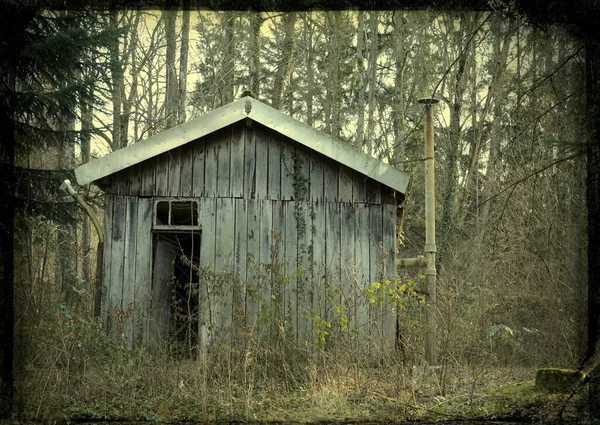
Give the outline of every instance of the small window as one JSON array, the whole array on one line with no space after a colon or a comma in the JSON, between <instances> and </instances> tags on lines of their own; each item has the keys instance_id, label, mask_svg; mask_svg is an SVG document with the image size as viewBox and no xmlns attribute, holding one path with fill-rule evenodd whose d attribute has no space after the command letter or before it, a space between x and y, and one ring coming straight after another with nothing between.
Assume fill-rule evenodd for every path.
<instances>
[{"instance_id":1,"label":"small window","mask_svg":"<svg viewBox=\"0 0 600 425\"><path fill-rule=\"evenodd\" d=\"M155 216L154 227L159 229L192 228L198 228L198 202L195 200L162 200L155 203Z\"/></svg>"}]
</instances>

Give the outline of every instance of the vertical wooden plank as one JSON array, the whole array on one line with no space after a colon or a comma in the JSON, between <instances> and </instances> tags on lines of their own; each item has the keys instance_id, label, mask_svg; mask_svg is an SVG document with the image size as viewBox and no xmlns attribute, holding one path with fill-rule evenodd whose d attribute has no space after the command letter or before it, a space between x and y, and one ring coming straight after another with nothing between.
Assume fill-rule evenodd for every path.
<instances>
[{"instance_id":1,"label":"vertical wooden plank","mask_svg":"<svg viewBox=\"0 0 600 425\"><path fill-rule=\"evenodd\" d=\"M274 132L266 133L266 140L268 140L268 178L267 199L277 200L281 199L281 144L280 139L282 136Z\"/></svg>"},{"instance_id":2,"label":"vertical wooden plank","mask_svg":"<svg viewBox=\"0 0 600 425\"><path fill-rule=\"evenodd\" d=\"M339 175L338 177L338 163L328 158L324 158L324 197L326 201L333 202L337 202L339 198L338 197Z\"/></svg>"},{"instance_id":3,"label":"vertical wooden plank","mask_svg":"<svg viewBox=\"0 0 600 425\"><path fill-rule=\"evenodd\" d=\"M200 287L199 302L200 306L199 323L199 345L202 350L210 343L214 334L214 325L215 321L214 310L215 306L213 293L215 276L215 234L214 229L216 228L215 215L216 202L215 198L199 198L199 221L202 230L200 258Z\"/></svg>"},{"instance_id":4,"label":"vertical wooden plank","mask_svg":"<svg viewBox=\"0 0 600 425\"><path fill-rule=\"evenodd\" d=\"M391 204L385 204L383 207L383 233L382 237L383 259L383 279L391 281L391 289L395 289L395 285L396 271L395 267L396 247L396 206ZM391 356L395 347L396 325L396 318L395 305L391 303L384 306L382 323L383 341L382 352Z\"/></svg>"},{"instance_id":5,"label":"vertical wooden plank","mask_svg":"<svg viewBox=\"0 0 600 425\"><path fill-rule=\"evenodd\" d=\"M346 166L339 164L339 185L338 198L340 202L352 202L353 190L353 170Z\"/></svg>"},{"instance_id":6,"label":"vertical wooden plank","mask_svg":"<svg viewBox=\"0 0 600 425\"><path fill-rule=\"evenodd\" d=\"M135 303L135 285L136 263L135 259L136 255L137 213L137 198L130 196L126 198L125 229L124 257L123 288L123 309L125 313L125 323L124 332L126 343L129 347L133 347L134 343L134 326L137 321Z\"/></svg>"},{"instance_id":7,"label":"vertical wooden plank","mask_svg":"<svg viewBox=\"0 0 600 425\"><path fill-rule=\"evenodd\" d=\"M272 338L276 338L280 323L283 325L283 321L285 318L285 290L283 280L285 272L285 264L284 260L285 248L285 218L283 205L283 201L264 201L263 208L269 205L272 209L272 216L271 230L261 227L261 234L269 238L269 274L271 286L271 318L270 329ZM261 240L261 253L264 248L263 242ZM262 216L266 217L268 213L264 212Z\"/></svg>"},{"instance_id":8,"label":"vertical wooden plank","mask_svg":"<svg viewBox=\"0 0 600 425\"><path fill-rule=\"evenodd\" d=\"M297 344L298 324L298 284L297 277L298 267L297 263L298 249L297 232L296 205L296 201L288 201L283 203L285 219L285 226L284 281L284 298L285 302L284 309L286 321L286 332L291 332L290 338Z\"/></svg>"},{"instance_id":9,"label":"vertical wooden plank","mask_svg":"<svg viewBox=\"0 0 600 425\"><path fill-rule=\"evenodd\" d=\"M134 302L136 307L137 317L137 324L134 333L135 345L145 344L149 330L149 298L151 294L152 243L152 199L148 198L139 198L137 203L138 213L137 211L136 247L135 260L136 266L134 294Z\"/></svg>"},{"instance_id":10,"label":"vertical wooden plank","mask_svg":"<svg viewBox=\"0 0 600 425\"><path fill-rule=\"evenodd\" d=\"M311 231L312 263L312 271L311 275L313 284L313 306L314 318L318 317L325 320L326 289L326 282L325 253L326 241L325 210L323 201L311 202L311 216L312 220ZM314 332L315 328L314 320L312 324L313 334L313 343L317 338Z\"/></svg>"},{"instance_id":11,"label":"vertical wooden plank","mask_svg":"<svg viewBox=\"0 0 600 425\"><path fill-rule=\"evenodd\" d=\"M264 301L269 301L263 298L260 286L261 265L260 264L261 258L260 241L261 237L260 232L260 205L258 201L253 199L247 199L247 233L246 264L246 313L249 327L256 333L258 328L261 324L259 320L260 307Z\"/></svg>"},{"instance_id":12,"label":"vertical wooden plank","mask_svg":"<svg viewBox=\"0 0 600 425\"><path fill-rule=\"evenodd\" d=\"M207 140L205 154L205 169L204 178L205 196L208 197L213 198L217 196L217 180L218 164L217 165L220 143L217 132L207 136Z\"/></svg>"},{"instance_id":13,"label":"vertical wooden plank","mask_svg":"<svg viewBox=\"0 0 600 425\"><path fill-rule=\"evenodd\" d=\"M192 197L193 173L194 149L193 143L188 143L180 148L180 161L181 165L180 176L180 186L179 195L183 197Z\"/></svg>"},{"instance_id":14,"label":"vertical wooden plank","mask_svg":"<svg viewBox=\"0 0 600 425\"><path fill-rule=\"evenodd\" d=\"M142 188L142 163L137 163L129 168L130 178L130 185L128 194L131 196L140 196Z\"/></svg>"},{"instance_id":15,"label":"vertical wooden plank","mask_svg":"<svg viewBox=\"0 0 600 425\"><path fill-rule=\"evenodd\" d=\"M117 194L124 195L128 195L130 187L130 171L127 167L127 169L122 170L117 173L113 175L114 180L113 181L113 188Z\"/></svg>"},{"instance_id":16,"label":"vertical wooden plank","mask_svg":"<svg viewBox=\"0 0 600 425\"><path fill-rule=\"evenodd\" d=\"M231 160L230 175L231 185L230 183L231 196L235 198L242 198L244 194L244 176L245 172L244 168L245 128L246 130L245 124L242 122L236 124L232 127L231 148Z\"/></svg>"},{"instance_id":17,"label":"vertical wooden plank","mask_svg":"<svg viewBox=\"0 0 600 425\"><path fill-rule=\"evenodd\" d=\"M372 179L368 179L366 191L367 191L367 202L371 204L381 204L381 195L382 189L380 183Z\"/></svg>"},{"instance_id":18,"label":"vertical wooden plank","mask_svg":"<svg viewBox=\"0 0 600 425\"><path fill-rule=\"evenodd\" d=\"M153 234L153 243L154 248L153 257L152 288L152 309L149 327L150 331L150 341L160 348L168 340L170 316L171 294L171 289L169 285L173 274L173 261L176 255L175 247L172 242L166 239L160 234Z\"/></svg>"},{"instance_id":19,"label":"vertical wooden plank","mask_svg":"<svg viewBox=\"0 0 600 425\"><path fill-rule=\"evenodd\" d=\"M230 176L231 168L231 133L232 135L231 127L226 127L218 132L217 163L217 197L231 197L231 174Z\"/></svg>"},{"instance_id":20,"label":"vertical wooden plank","mask_svg":"<svg viewBox=\"0 0 600 425\"><path fill-rule=\"evenodd\" d=\"M266 199L267 195L268 179L268 171L269 145L266 139L266 133L263 127L257 124L253 127L255 134L254 140L256 153L255 166L255 197L258 199Z\"/></svg>"},{"instance_id":21,"label":"vertical wooden plank","mask_svg":"<svg viewBox=\"0 0 600 425\"><path fill-rule=\"evenodd\" d=\"M142 179L141 196L151 196L155 195L155 175L157 160L156 156L143 162L142 163Z\"/></svg>"},{"instance_id":22,"label":"vertical wooden plank","mask_svg":"<svg viewBox=\"0 0 600 425\"><path fill-rule=\"evenodd\" d=\"M357 287L357 283L355 253L355 207L353 203L340 203L341 233L341 289L341 305L342 310L337 312L340 316L340 323L342 327L343 336L346 340L350 335L349 331L355 328L356 302L355 291Z\"/></svg>"},{"instance_id":23,"label":"vertical wooden plank","mask_svg":"<svg viewBox=\"0 0 600 425\"><path fill-rule=\"evenodd\" d=\"M245 139L244 178L244 199L255 199L256 181L256 143L255 145L256 126L249 127L246 121Z\"/></svg>"},{"instance_id":24,"label":"vertical wooden plank","mask_svg":"<svg viewBox=\"0 0 600 425\"><path fill-rule=\"evenodd\" d=\"M308 201L296 201L295 212L297 223L297 277L298 299L297 305L298 323L298 343L304 347L305 343L312 344L312 328L310 325L310 314L313 310L313 301L312 297L313 289L313 284L310 271L311 267L312 248L311 245L311 218L312 210Z\"/></svg>"},{"instance_id":25,"label":"vertical wooden plank","mask_svg":"<svg viewBox=\"0 0 600 425\"><path fill-rule=\"evenodd\" d=\"M339 295L336 295L335 290L339 289L341 278L341 251L340 220L340 213L339 204L335 202L328 202L325 204L326 222L325 232L326 236L325 256L326 262L326 275L327 293L328 301L326 305L326 320L332 321L336 320L335 307L339 302ZM328 300L333 298L333 302Z\"/></svg>"},{"instance_id":26,"label":"vertical wooden plank","mask_svg":"<svg viewBox=\"0 0 600 425\"><path fill-rule=\"evenodd\" d=\"M180 188L181 166L181 149L177 148L167 152L168 158L168 171L169 175L168 184L168 196L180 196Z\"/></svg>"},{"instance_id":27,"label":"vertical wooden plank","mask_svg":"<svg viewBox=\"0 0 600 425\"><path fill-rule=\"evenodd\" d=\"M280 198L283 200L291 200L295 199L294 182L294 169L295 147L286 141L285 143L281 143L280 147L281 155L281 191Z\"/></svg>"},{"instance_id":28,"label":"vertical wooden plank","mask_svg":"<svg viewBox=\"0 0 600 425\"><path fill-rule=\"evenodd\" d=\"M118 195L113 197L114 201L112 224L112 249L109 254L111 259L111 268L110 272L111 282L108 296L110 309L109 314L110 331L113 336L118 336L123 332L122 323L120 319L123 306L123 290L126 229L125 225L126 221L127 206L125 196Z\"/></svg>"},{"instance_id":29,"label":"vertical wooden plank","mask_svg":"<svg viewBox=\"0 0 600 425\"><path fill-rule=\"evenodd\" d=\"M204 140L206 139L204 138L193 142L193 165L192 163L193 171L192 196L196 197L200 197L205 195L204 183L205 175L205 152L206 152Z\"/></svg>"},{"instance_id":30,"label":"vertical wooden plank","mask_svg":"<svg viewBox=\"0 0 600 425\"><path fill-rule=\"evenodd\" d=\"M296 153L294 159L294 198L298 201L305 201L310 199L310 153L308 149L300 145L296 145Z\"/></svg>"},{"instance_id":31,"label":"vertical wooden plank","mask_svg":"<svg viewBox=\"0 0 600 425\"><path fill-rule=\"evenodd\" d=\"M109 329L109 321L108 312L111 308L111 300L110 296L112 283L111 274L112 266L112 262L113 216L114 199L116 195L107 194L105 202L106 203L104 217L105 238L103 246L103 269L102 306L101 311L103 324L105 329Z\"/></svg>"},{"instance_id":32,"label":"vertical wooden plank","mask_svg":"<svg viewBox=\"0 0 600 425\"><path fill-rule=\"evenodd\" d=\"M366 204L356 204L355 221L356 240L355 247L356 269L357 284L356 293L356 327L358 330L358 347L362 352L369 343L369 308L368 301L363 294L365 290L370 286L370 243L369 220L369 206Z\"/></svg>"},{"instance_id":33,"label":"vertical wooden plank","mask_svg":"<svg viewBox=\"0 0 600 425\"><path fill-rule=\"evenodd\" d=\"M381 282L382 278L383 266L382 243L383 243L382 226L382 209L381 205L369 205L370 251L370 264L369 268L370 278L370 282ZM374 361L381 359L381 347L383 335L383 330L381 317L382 309L381 305L377 304L371 304L369 309L370 311L370 337L373 343L371 347L371 355Z\"/></svg>"},{"instance_id":34,"label":"vertical wooden plank","mask_svg":"<svg viewBox=\"0 0 600 425\"><path fill-rule=\"evenodd\" d=\"M233 293L232 282L233 278L235 223L234 224L235 212L232 198L218 198L216 203L215 252L215 270L217 279L215 281L215 298L217 306L216 310L217 318L217 328L218 338L221 343L231 345L231 329L233 313L232 309Z\"/></svg>"},{"instance_id":35,"label":"vertical wooden plank","mask_svg":"<svg viewBox=\"0 0 600 425\"><path fill-rule=\"evenodd\" d=\"M246 325L246 301L247 293L246 289L247 285L247 253L248 231L247 225L248 223L248 216L247 201L243 199L235 199L235 216L234 221L235 225L234 268L234 275L235 277L233 291L233 316L235 325Z\"/></svg>"},{"instance_id":36,"label":"vertical wooden plank","mask_svg":"<svg viewBox=\"0 0 600 425\"><path fill-rule=\"evenodd\" d=\"M382 189L382 202L383 204L387 204L396 205L397 201L395 195L395 190L392 189L384 185L381 185Z\"/></svg>"},{"instance_id":37,"label":"vertical wooden plank","mask_svg":"<svg viewBox=\"0 0 600 425\"><path fill-rule=\"evenodd\" d=\"M354 171L353 174L353 186L352 184L353 191L353 195L352 193L354 203L363 203L367 202L367 183L369 179L368 177L361 173Z\"/></svg>"},{"instance_id":38,"label":"vertical wooden plank","mask_svg":"<svg viewBox=\"0 0 600 425\"><path fill-rule=\"evenodd\" d=\"M155 190L157 196L169 196L169 166L170 158L168 152L162 154L157 157L155 173Z\"/></svg>"},{"instance_id":39,"label":"vertical wooden plank","mask_svg":"<svg viewBox=\"0 0 600 425\"><path fill-rule=\"evenodd\" d=\"M278 316L276 309L278 303L273 301L272 297L274 293L273 282L276 278L278 274L276 270L277 256L277 247L273 247L273 234L274 230L273 215L273 202L268 200L258 200L260 219L260 226L259 233L260 237L259 246L259 253L260 271L259 282L261 303L259 313L262 317L268 311L271 317L263 317L260 323L261 329L258 335L265 336L269 336L273 322Z\"/></svg>"},{"instance_id":40,"label":"vertical wooden plank","mask_svg":"<svg viewBox=\"0 0 600 425\"><path fill-rule=\"evenodd\" d=\"M323 157L319 152L312 151L310 154L310 201L322 201L324 198L324 180L323 161Z\"/></svg>"}]
</instances>

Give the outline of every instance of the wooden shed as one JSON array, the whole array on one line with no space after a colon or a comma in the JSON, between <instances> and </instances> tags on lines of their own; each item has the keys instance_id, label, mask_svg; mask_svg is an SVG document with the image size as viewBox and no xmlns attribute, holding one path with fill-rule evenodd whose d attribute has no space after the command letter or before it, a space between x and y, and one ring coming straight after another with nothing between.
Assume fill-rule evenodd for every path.
<instances>
[{"instance_id":1,"label":"wooden shed","mask_svg":"<svg viewBox=\"0 0 600 425\"><path fill-rule=\"evenodd\" d=\"M234 329L251 329L254 335L272 338L274 331L300 345L323 342L320 330L327 322L352 335L367 349L393 349L397 322L392 310L366 301L364 291L372 282L395 277L397 214L409 181L406 174L247 96L199 117L74 169L79 185L94 183L106 193L105 236L103 259L103 320L109 332L124 336L132 346L170 340L183 329L188 343L209 347L213 344L230 343Z\"/></svg>"}]
</instances>

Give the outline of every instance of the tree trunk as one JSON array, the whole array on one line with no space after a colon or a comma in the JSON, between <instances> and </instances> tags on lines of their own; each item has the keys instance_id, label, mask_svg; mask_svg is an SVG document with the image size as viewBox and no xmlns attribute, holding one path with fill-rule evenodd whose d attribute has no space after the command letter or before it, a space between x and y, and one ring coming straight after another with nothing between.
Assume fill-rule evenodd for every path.
<instances>
[{"instance_id":1,"label":"tree trunk","mask_svg":"<svg viewBox=\"0 0 600 425\"><path fill-rule=\"evenodd\" d=\"M405 46L405 27L404 14L401 10L396 10L393 15L394 29L395 68L394 91L394 102L393 106L394 116L394 145L391 163L404 172L405 166L404 162L406 154L405 125L404 118L405 113L404 92L404 70L407 53Z\"/></svg>"},{"instance_id":2,"label":"tree trunk","mask_svg":"<svg viewBox=\"0 0 600 425\"><path fill-rule=\"evenodd\" d=\"M442 212L438 230L440 234L436 268L440 272L443 259L450 242L452 224L455 211L455 190L457 183L457 164L459 152L461 148L461 116L464 93L466 89L467 77L467 62L470 55L466 49L455 64L456 68L453 80L453 84L449 87L452 92L449 106L450 112L449 135L446 145L446 151L441 193L442 201ZM459 30L454 32L454 19L451 19L454 42L459 55L463 50L463 40L473 29L469 22L471 18L461 14Z\"/></svg>"},{"instance_id":3,"label":"tree trunk","mask_svg":"<svg viewBox=\"0 0 600 425\"><path fill-rule=\"evenodd\" d=\"M182 17L181 37L180 54L179 84L178 103L178 124L184 123L187 119L186 115L187 81L187 73L188 61L189 43L190 17L189 2L185 1L183 6Z\"/></svg>"},{"instance_id":4,"label":"tree trunk","mask_svg":"<svg viewBox=\"0 0 600 425\"><path fill-rule=\"evenodd\" d=\"M294 50L295 22L296 24L297 14L294 12L290 12L285 15L283 19L284 29L284 36L281 48L281 55L276 74L273 88L272 99L272 106L277 109L280 109L281 105L281 100L284 89L283 87L291 69L291 60L293 56Z\"/></svg>"},{"instance_id":5,"label":"tree trunk","mask_svg":"<svg viewBox=\"0 0 600 425\"><path fill-rule=\"evenodd\" d=\"M493 96L493 120L490 138L490 145L486 177L482 199L483 205L481 209L481 214L479 219L482 224L476 238L475 245L476 249L480 247L485 235L492 205L495 203L492 197L498 190L498 179L501 165L499 156L500 152L502 134L501 129L502 120L500 118L502 114L504 105L504 81L509 45L509 41L510 37L508 33L502 34L501 19L501 15L495 15L492 19L492 32L495 36L493 48L493 58L492 63L494 64L492 69L493 77L490 88L490 96Z\"/></svg>"},{"instance_id":6,"label":"tree trunk","mask_svg":"<svg viewBox=\"0 0 600 425\"><path fill-rule=\"evenodd\" d=\"M313 115L314 81L313 58L314 51L313 50L313 27L310 14L305 14L305 26L304 31L307 39L306 44L306 49L307 53L306 62L307 73L306 90L305 95L307 112L306 113L307 124L312 127L314 119Z\"/></svg>"},{"instance_id":7,"label":"tree trunk","mask_svg":"<svg viewBox=\"0 0 600 425\"><path fill-rule=\"evenodd\" d=\"M364 114L365 106L365 87L364 64L364 60L363 56L364 50L364 34L365 30L364 25L364 11L358 11L357 38L357 47L356 56L358 80L357 93L358 101L357 108L358 120L356 132L356 136L354 144L358 149L362 148L365 142L364 137L364 124L365 118Z\"/></svg>"},{"instance_id":8,"label":"tree trunk","mask_svg":"<svg viewBox=\"0 0 600 425\"><path fill-rule=\"evenodd\" d=\"M115 151L123 147L121 133L121 124L122 94L124 90L124 74L120 58L120 40L116 39L110 51L110 60L111 84L112 116L112 137L111 150ZM119 21L119 11L114 10L110 12L110 25L114 28L118 28L120 24Z\"/></svg>"},{"instance_id":9,"label":"tree trunk","mask_svg":"<svg viewBox=\"0 0 600 425\"><path fill-rule=\"evenodd\" d=\"M166 46L166 83L165 114L165 118L166 128L171 128L177 125L178 119L177 115L178 99L178 84L176 72L176 65L175 61L176 55L176 38L175 27L177 11L173 10L165 10L162 12L165 24Z\"/></svg>"},{"instance_id":10,"label":"tree trunk","mask_svg":"<svg viewBox=\"0 0 600 425\"><path fill-rule=\"evenodd\" d=\"M249 50L249 82L248 87L256 98L259 98L260 92L260 31L263 21L260 12L251 11L250 14L250 27Z\"/></svg>"},{"instance_id":11,"label":"tree trunk","mask_svg":"<svg viewBox=\"0 0 600 425\"><path fill-rule=\"evenodd\" d=\"M377 106L375 98L377 87L377 69L378 47L378 12L372 11L370 14L370 20L369 31L370 37L369 58L367 71L368 79L368 115L366 137L364 141L363 147L369 155L372 155L374 148L373 143L375 143L374 138L374 131L375 125L374 114Z\"/></svg>"}]
</instances>

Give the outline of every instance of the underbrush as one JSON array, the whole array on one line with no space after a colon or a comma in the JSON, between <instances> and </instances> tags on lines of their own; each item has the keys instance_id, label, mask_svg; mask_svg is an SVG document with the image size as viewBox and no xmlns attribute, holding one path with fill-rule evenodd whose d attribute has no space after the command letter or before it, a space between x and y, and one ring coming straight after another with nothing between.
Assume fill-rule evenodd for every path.
<instances>
[{"instance_id":1,"label":"underbrush","mask_svg":"<svg viewBox=\"0 0 600 425\"><path fill-rule=\"evenodd\" d=\"M438 370L392 358L385 358L357 353L342 341L335 344L297 347L284 338L261 341L250 339L243 342L236 349L221 343L188 359L172 355L167 348L152 353L142 350L129 351L119 338L108 338L94 321L69 315L57 308L52 324L28 342L29 350L17 372L17 399L22 419L115 419L165 421L197 420L300 421L337 418L385 421L488 418L535 419L556 418L566 395L548 395L537 390L531 381L535 373L534 368L472 366L448 361ZM569 402L574 413L583 399L576 397Z\"/></svg>"}]
</instances>

